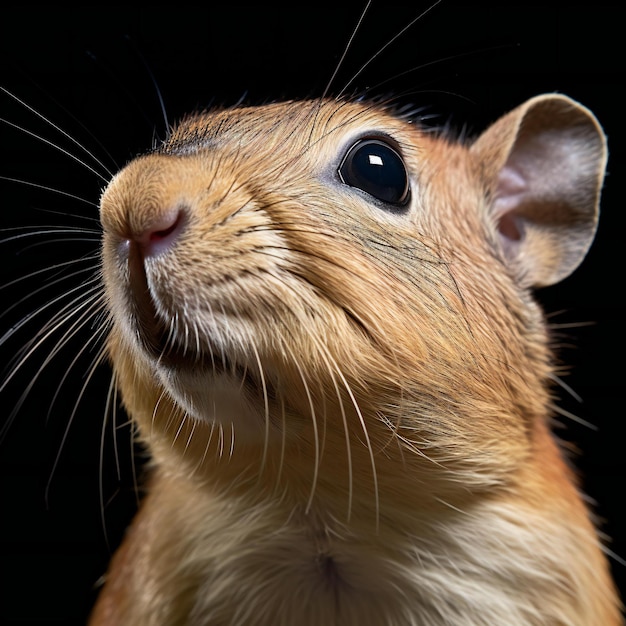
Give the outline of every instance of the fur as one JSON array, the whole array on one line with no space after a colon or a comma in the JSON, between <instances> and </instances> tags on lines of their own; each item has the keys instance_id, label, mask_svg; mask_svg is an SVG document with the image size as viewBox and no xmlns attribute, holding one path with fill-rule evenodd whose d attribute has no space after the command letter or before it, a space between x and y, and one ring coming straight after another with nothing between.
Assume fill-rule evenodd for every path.
<instances>
[{"instance_id":1,"label":"fur","mask_svg":"<svg viewBox=\"0 0 626 626\"><path fill-rule=\"evenodd\" d=\"M467 145L433 134L379 103L322 100L210 111L185 119L160 148L133 161L115 177L102 196L103 272L111 325L108 347L123 400L152 456L152 476L145 501L112 565L91 622L101 624L328 624L572 626L620 625L620 607L597 536L574 477L549 429L554 362L542 313L529 289L558 281L576 268L593 238L606 155L603 133L591 113L565 96L545 95L524 103ZM411 201L405 210L391 210L364 192L341 183L336 174L344 154L361 137L381 136L402 155L411 183Z\"/></svg>"}]
</instances>

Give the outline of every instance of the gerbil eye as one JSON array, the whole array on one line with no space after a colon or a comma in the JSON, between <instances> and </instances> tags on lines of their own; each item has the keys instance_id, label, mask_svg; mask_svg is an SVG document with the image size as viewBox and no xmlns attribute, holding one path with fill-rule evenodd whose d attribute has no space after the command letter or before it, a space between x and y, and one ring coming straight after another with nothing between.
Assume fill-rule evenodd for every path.
<instances>
[{"instance_id":1,"label":"gerbil eye","mask_svg":"<svg viewBox=\"0 0 626 626\"><path fill-rule=\"evenodd\" d=\"M338 173L342 181L346 184L364 191L381 201L398 206L403 206L408 202L410 194L408 175L403 161L399 153L382 140L369 138L360 140L349 149L339 166Z\"/></svg>"}]
</instances>

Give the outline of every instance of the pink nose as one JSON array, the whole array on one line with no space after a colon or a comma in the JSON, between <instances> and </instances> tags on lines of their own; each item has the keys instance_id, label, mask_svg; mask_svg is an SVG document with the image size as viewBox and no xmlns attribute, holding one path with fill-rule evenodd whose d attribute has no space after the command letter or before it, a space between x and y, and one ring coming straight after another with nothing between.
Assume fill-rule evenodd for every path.
<instances>
[{"instance_id":1,"label":"pink nose","mask_svg":"<svg viewBox=\"0 0 626 626\"><path fill-rule=\"evenodd\" d=\"M132 239L138 246L144 258L165 253L171 248L182 230L183 226L183 212L179 209L174 209L159 216L142 231L133 235Z\"/></svg>"}]
</instances>

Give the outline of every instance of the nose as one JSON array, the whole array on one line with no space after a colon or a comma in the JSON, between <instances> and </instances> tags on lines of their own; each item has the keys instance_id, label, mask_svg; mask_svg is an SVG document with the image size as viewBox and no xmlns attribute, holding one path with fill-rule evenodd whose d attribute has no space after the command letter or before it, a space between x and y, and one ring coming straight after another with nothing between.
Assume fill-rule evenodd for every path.
<instances>
[{"instance_id":1,"label":"nose","mask_svg":"<svg viewBox=\"0 0 626 626\"><path fill-rule=\"evenodd\" d=\"M198 189L190 188L189 181L195 179L189 172L189 164L181 160L157 155L146 155L129 164L116 175L102 194L100 205L100 218L106 240L113 245L130 246L143 259L159 256L171 250L184 230L192 211Z\"/></svg>"},{"instance_id":2,"label":"nose","mask_svg":"<svg viewBox=\"0 0 626 626\"><path fill-rule=\"evenodd\" d=\"M166 252L173 246L182 231L184 222L184 213L181 207L157 214L152 220L148 220L142 225L142 229L135 232L130 237L131 241L135 243L144 258L157 256Z\"/></svg>"}]
</instances>

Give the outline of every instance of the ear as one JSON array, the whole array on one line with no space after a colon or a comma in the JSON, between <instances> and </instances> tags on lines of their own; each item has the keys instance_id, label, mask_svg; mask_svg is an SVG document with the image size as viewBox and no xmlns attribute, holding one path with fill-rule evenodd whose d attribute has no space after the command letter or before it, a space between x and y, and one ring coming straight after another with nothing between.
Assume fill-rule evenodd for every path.
<instances>
[{"instance_id":1,"label":"ear","mask_svg":"<svg viewBox=\"0 0 626 626\"><path fill-rule=\"evenodd\" d=\"M600 125L589 110L565 96L548 94L531 99L498 120L475 141L470 150L478 160L489 198L491 214L496 224L504 258L524 287L540 287L558 282L575 270L584 257L594 237L598 218L600 193L607 159L606 141Z\"/></svg>"}]
</instances>

